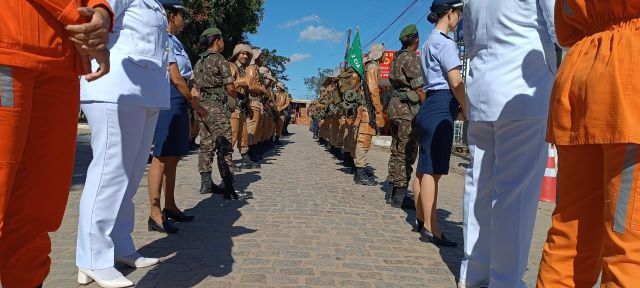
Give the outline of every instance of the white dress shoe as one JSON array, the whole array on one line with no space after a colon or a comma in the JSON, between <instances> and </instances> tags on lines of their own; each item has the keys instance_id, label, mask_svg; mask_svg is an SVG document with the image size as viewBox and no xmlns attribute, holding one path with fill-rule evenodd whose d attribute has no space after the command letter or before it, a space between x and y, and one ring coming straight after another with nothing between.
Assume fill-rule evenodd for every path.
<instances>
[{"instance_id":1,"label":"white dress shoe","mask_svg":"<svg viewBox=\"0 0 640 288\"><path fill-rule=\"evenodd\" d=\"M155 265L159 263L159 259L157 258L146 258L137 253L134 253L134 254L122 257L120 257L116 258L116 261L123 264L127 265L133 268L142 268L149 267Z\"/></svg>"},{"instance_id":2,"label":"white dress shoe","mask_svg":"<svg viewBox=\"0 0 640 288\"><path fill-rule=\"evenodd\" d=\"M78 283L82 285L86 285L94 281L100 286L104 288L111 288L130 287L134 285L134 283L126 278L118 271L114 267L110 268L95 270L87 270L79 267L78 278Z\"/></svg>"}]
</instances>

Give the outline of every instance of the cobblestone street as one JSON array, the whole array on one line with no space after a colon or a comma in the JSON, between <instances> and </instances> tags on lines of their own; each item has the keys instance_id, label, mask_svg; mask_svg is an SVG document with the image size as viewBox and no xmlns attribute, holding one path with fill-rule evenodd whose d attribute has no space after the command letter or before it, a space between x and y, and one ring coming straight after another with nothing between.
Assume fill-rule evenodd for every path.
<instances>
[{"instance_id":1,"label":"cobblestone street","mask_svg":"<svg viewBox=\"0 0 640 288\"><path fill-rule=\"evenodd\" d=\"M441 248L420 242L417 234L410 231L415 212L394 209L384 203L382 186L365 187L353 185L352 176L313 140L306 126L292 126L288 129L294 134L284 140L285 145L268 154L260 170L244 170L237 175L237 188L252 191L256 197L243 203L225 202L220 195L198 195L200 179L197 169L197 154L191 154L179 163L176 196L179 207L197 218L191 223L177 223L181 233L169 236L146 230L149 211L147 179L143 179L134 200L137 206L136 226L133 236L141 255L163 258L163 263L148 269L132 269L116 266L139 287L436 287L454 287L462 257L462 211L463 167L468 160L452 155L452 172L441 180L438 213L447 236L459 244L457 248ZM44 287L76 287L75 247L79 200L87 167L92 157L87 135L79 137L72 190L61 229L52 235L52 269ZM533 285L553 206L548 203L540 203L526 282ZM386 176L389 150L377 147L369 153L369 161L381 183ZM214 173L216 183L221 183L218 174ZM99 287L94 283L86 287Z\"/></svg>"}]
</instances>

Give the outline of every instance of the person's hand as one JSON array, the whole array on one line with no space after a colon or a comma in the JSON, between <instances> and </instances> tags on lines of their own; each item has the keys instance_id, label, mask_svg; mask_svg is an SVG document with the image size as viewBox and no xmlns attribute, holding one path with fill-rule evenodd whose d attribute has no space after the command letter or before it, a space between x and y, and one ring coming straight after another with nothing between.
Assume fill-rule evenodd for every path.
<instances>
[{"instance_id":1,"label":"person's hand","mask_svg":"<svg viewBox=\"0 0 640 288\"><path fill-rule=\"evenodd\" d=\"M190 105L201 119L204 118L206 118L208 115L208 111L202 107L200 105L200 97L198 92L196 95L192 94ZM197 89L193 89L196 90L197 92Z\"/></svg>"},{"instance_id":2,"label":"person's hand","mask_svg":"<svg viewBox=\"0 0 640 288\"><path fill-rule=\"evenodd\" d=\"M381 113L376 113L375 117L376 125L380 128L384 127L386 123L385 122L384 115Z\"/></svg>"},{"instance_id":3,"label":"person's hand","mask_svg":"<svg viewBox=\"0 0 640 288\"><path fill-rule=\"evenodd\" d=\"M94 53L106 49L108 41L108 35L111 24L111 15L105 8L101 7L92 8L82 7L77 9L80 14L90 20L89 22L75 25L68 25L64 28L70 33L70 40L76 44L76 50L79 45L81 50Z\"/></svg>"},{"instance_id":4,"label":"person's hand","mask_svg":"<svg viewBox=\"0 0 640 288\"><path fill-rule=\"evenodd\" d=\"M91 82L99 79L103 76L108 74L110 69L109 51L107 48L97 51L84 51L80 53L80 59L82 67L82 73L87 81ZM91 58L95 59L98 64L98 70L92 72L91 65ZM77 45L75 49L78 49Z\"/></svg>"},{"instance_id":5,"label":"person's hand","mask_svg":"<svg viewBox=\"0 0 640 288\"><path fill-rule=\"evenodd\" d=\"M198 104L192 104L192 107L198 116L202 119L208 117L208 111L202 107Z\"/></svg>"}]
</instances>

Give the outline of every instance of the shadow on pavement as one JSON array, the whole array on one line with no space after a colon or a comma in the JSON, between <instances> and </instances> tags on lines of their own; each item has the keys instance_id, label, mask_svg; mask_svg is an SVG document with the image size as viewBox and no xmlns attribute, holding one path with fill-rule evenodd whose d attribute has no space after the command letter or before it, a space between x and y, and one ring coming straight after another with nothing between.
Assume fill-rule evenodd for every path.
<instances>
[{"instance_id":1,"label":"shadow on pavement","mask_svg":"<svg viewBox=\"0 0 640 288\"><path fill-rule=\"evenodd\" d=\"M232 272L235 261L232 254L233 246L232 238L238 236L258 231L233 225L241 216L239 209L248 203L244 201L224 201L220 195L215 195L201 201L194 207L185 211L185 213L196 217L193 223L178 223L180 230L179 234L169 235L146 245L139 250L140 254L149 257L165 258L165 260L151 270L137 283L137 287L192 287L209 277L222 277Z\"/></svg>"}]
</instances>

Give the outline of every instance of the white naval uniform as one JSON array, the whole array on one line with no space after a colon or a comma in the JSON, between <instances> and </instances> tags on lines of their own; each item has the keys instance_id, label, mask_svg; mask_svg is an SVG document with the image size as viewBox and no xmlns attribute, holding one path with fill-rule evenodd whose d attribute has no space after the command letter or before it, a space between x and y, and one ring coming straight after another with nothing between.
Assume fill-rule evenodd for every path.
<instances>
[{"instance_id":1,"label":"white naval uniform","mask_svg":"<svg viewBox=\"0 0 640 288\"><path fill-rule=\"evenodd\" d=\"M526 269L541 185L547 159L545 137L550 95L556 71L555 36L553 25L553 14L554 0L464 0L463 30L465 46L469 54L469 73L466 79L469 127L468 140L472 159L465 178L464 205L464 258L461 265L460 276L460 287L502 287L506 288L525 287L522 278Z\"/></svg>"},{"instance_id":2,"label":"white naval uniform","mask_svg":"<svg viewBox=\"0 0 640 288\"><path fill-rule=\"evenodd\" d=\"M132 201L144 172L148 157L159 110L169 108L169 94L168 57L170 47L166 14L161 4L155 0L108 0L115 13L114 31L109 35L111 70L109 74L93 82L81 81L81 106L91 127L93 159L88 169L84 190L81 196L76 261L78 267L91 270L113 267L115 258L130 255L137 252L131 236L134 225L134 205Z\"/></svg>"}]
</instances>

